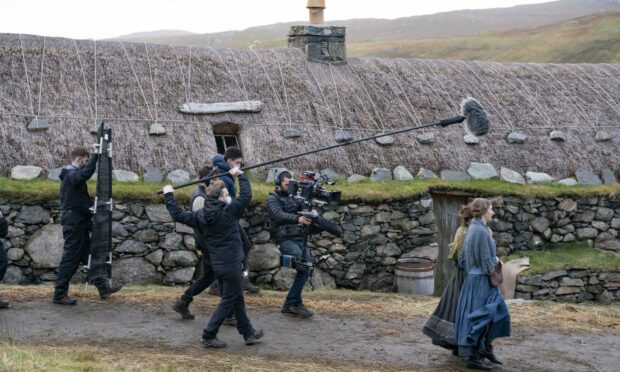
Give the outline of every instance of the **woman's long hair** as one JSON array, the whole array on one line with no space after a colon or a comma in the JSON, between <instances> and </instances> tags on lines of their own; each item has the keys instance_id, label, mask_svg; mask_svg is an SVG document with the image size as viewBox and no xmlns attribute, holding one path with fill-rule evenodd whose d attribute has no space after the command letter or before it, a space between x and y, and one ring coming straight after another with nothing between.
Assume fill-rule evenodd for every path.
<instances>
[{"instance_id":1,"label":"woman's long hair","mask_svg":"<svg viewBox=\"0 0 620 372\"><path fill-rule=\"evenodd\" d=\"M474 218L481 218L488 210L491 206L491 201L485 198L475 198L471 203L472 214Z\"/></svg>"},{"instance_id":2,"label":"woman's long hair","mask_svg":"<svg viewBox=\"0 0 620 372\"><path fill-rule=\"evenodd\" d=\"M463 226L467 227L470 224L473 217L472 206L471 208L471 203L467 204L462 205L459 214L460 218L461 216Z\"/></svg>"}]
</instances>

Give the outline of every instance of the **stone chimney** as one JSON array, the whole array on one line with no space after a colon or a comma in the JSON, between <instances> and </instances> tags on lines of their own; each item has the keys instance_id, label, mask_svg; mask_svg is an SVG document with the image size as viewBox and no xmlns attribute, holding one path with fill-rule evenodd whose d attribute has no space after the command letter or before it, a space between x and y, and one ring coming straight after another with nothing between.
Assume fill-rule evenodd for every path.
<instances>
[{"instance_id":1,"label":"stone chimney","mask_svg":"<svg viewBox=\"0 0 620 372\"><path fill-rule=\"evenodd\" d=\"M325 0L307 0L307 7L309 10L309 23L313 25L320 25L324 23L324 17L323 13L325 8L326 8L325 4Z\"/></svg>"},{"instance_id":2,"label":"stone chimney","mask_svg":"<svg viewBox=\"0 0 620 372\"><path fill-rule=\"evenodd\" d=\"M288 36L288 48L299 48L303 50L308 59L316 61L332 63L345 62L346 60L345 27L324 25L324 18L325 0L307 0L307 7L309 10L309 26L292 26Z\"/></svg>"}]
</instances>

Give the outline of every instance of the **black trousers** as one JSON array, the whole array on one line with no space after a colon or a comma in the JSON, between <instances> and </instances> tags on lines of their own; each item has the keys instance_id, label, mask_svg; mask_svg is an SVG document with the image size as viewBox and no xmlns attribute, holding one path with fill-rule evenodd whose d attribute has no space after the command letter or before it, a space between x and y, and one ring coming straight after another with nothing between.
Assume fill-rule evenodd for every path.
<instances>
[{"instance_id":1,"label":"black trousers","mask_svg":"<svg viewBox=\"0 0 620 372\"><path fill-rule=\"evenodd\" d=\"M221 300L218 306L214 312L207 326L203 332L203 338L208 339L215 338L223 321L232 311L237 321L237 331L246 339L255 332L246 313L242 283L242 273L237 266L224 271L216 271L216 278L220 281L221 289Z\"/></svg>"},{"instance_id":2,"label":"black trousers","mask_svg":"<svg viewBox=\"0 0 620 372\"><path fill-rule=\"evenodd\" d=\"M70 281L79 268L80 263L85 264L87 263L90 247L90 234L92 230L92 218L90 214L70 211L64 214L61 218L63 229L64 245L62 258L59 266L58 273L54 295L54 300L59 300L67 295Z\"/></svg>"},{"instance_id":3,"label":"black trousers","mask_svg":"<svg viewBox=\"0 0 620 372\"><path fill-rule=\"evenodd\" d=\"M201 264L201 272L199 278L191 284L189 288L182 294L183 299L189 302L196 296L201 293L207 288L214 282L215 276L209 255L206 249L200 248L203 254Z\"/></svg>"}]
</instances>

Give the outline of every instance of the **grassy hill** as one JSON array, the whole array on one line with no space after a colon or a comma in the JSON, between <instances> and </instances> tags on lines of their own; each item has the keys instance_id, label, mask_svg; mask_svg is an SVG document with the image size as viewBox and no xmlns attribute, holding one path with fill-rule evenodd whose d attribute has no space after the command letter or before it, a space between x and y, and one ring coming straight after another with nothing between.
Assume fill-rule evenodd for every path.
<instances>
[{"instance_id":1,"label":"grassy hill","mask_svg":"<svg viewBox=\"0 0 620 372\"><path fill-rule=\"evenodd\" d=\"M398 57L440 59L480 60L491 61L536 62L575 63L620 63L620 12L594 15L570 20L554 25L528 29L505 31L490 31L477 36L454 38L365 42L350 42L347 46L349 56L394 58Z\"/></svg>"},{"instance_id":2,"label":"grassy hill","mask_svg":"<svg viewBox=\"0 0 620 372\"><path fill-rule=\"evenodd\" d=\"M331 22L347 27L347 55L354 57L403 57L478 60L543 62L618 62L620 37L619 24L620 0L561 0L540 4L524 5L506 8L475 10L464 10L390 20L382 19L359 19ZM121 36L117 40L206 47L247 48L278 48L287 46L286 36L291 26L301 24L305 22L290 22L249 28L245 30L206 34L195 34L162 30Z\"/></svg>"}]
</instances>

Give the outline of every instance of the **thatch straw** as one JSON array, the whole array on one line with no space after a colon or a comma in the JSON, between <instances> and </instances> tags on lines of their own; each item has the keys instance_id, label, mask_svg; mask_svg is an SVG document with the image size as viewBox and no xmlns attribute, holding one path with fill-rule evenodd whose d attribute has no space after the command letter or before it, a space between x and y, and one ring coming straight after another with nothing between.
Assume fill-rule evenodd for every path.
<instances>
[{"instance_id":1,"label":"thatch straw","mask_svg":"<svg viewBox=\"0 0 620 372\"><path fill-rule=\"evenodd\" d=\"M437 171L444 169L465 170L471 161L488 162L520 171L546 171L557 177L570 175L581 166L620 168L620 101L620 65L555 65L395 59L350 59L347 64L333 66L309 62L298 49L244 50L176 47L138 43L97 42L95 59L95 42L3 34L0 38L0 160L3 172L18 164L30 164L50 168L64 165L71 146L89 144L94 138L89 132L95 116L106 121L114 130L115 168L142 172L153 166L165 171L182 167L194 173L216 150L212 126L223 123L236 123L247 164L253 164L277 157L333 144L335 129L346 128L357 138L389 130L426 123L457 114L460 101L468 96L478 98L489 112L493 127L490 135L473 147L463 144L461 128L434 129L438 142L431 146L418 145L414 134L397 136L394 147L382 147L372 141L290 161L285 165L295 169L319 169L330 167L344 174L359 173L368 174L373 167L404 165L413 171L422 166ZM260 114L220 114L201 117L181 114L177 108L184 102L223 102L258 99L266 104ZM28 132L25 127L34 116L49 120L50 129L42 132ZM514 129L530 135L525 145L507 145L505 138ZM566 143L551 142L547 135L553 129L565 130L570 136ZM148 133L149 125L156 121L162 123L168 132L164 137L151 137ZM303 138L285 139L280 135L286 127L296 127L304 132ZM616 136L609 142L595 143L595 131L604 129Z\"/></svg>"}]
</instances>

